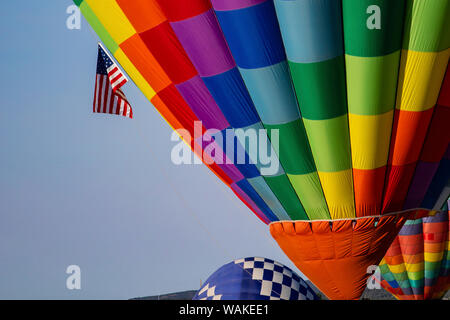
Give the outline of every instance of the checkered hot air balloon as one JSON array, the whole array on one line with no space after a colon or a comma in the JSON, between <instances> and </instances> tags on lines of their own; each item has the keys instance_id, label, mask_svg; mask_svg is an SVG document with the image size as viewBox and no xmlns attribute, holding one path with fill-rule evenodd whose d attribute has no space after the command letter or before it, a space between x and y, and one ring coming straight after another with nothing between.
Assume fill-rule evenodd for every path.
<instances>
[{"instance_id":1,"label":"checkered hot air balloon","mask_svg":"<svg viewBox=\"0 0 450 320\"><path fill-rule=\"evenodd\" d=\"M183 128L194 137L194 122L201 119L204 136L214 135L214 139L192 138L184 139L199 156L210 154L213 161L203 159L211 170L265 223L270 225L271 234L294 264L330 299L358 299L365 290L368 267L378 264L406 220L418 218L440 208L450 193L450 129L450 71L444 79L450 53L450 0L93 0L74 0L110 52L174 130ZM258 136L258 146L267 146L275 170L266 172L267 161L253 150L239 131L267 129L267 133ZM218 139L219 133L232 132L226 142ZM245 163L233 161L243 150ZM214 129L215 134L205 132Z\"/></svg>"},{"instance_id":2,"label":"checkered hot air balloon","mask_svg":"<svg viewBox=\"0 0 450 320\"><path fill-rule=\"evenodd\" d=\"M193 300L318 300L318 297L311 287L298 275L289 268L271 259L256 257L250 257L236 260L225 265L220 268L209 277L194 297Z\"/></svg>"}]
</instances>

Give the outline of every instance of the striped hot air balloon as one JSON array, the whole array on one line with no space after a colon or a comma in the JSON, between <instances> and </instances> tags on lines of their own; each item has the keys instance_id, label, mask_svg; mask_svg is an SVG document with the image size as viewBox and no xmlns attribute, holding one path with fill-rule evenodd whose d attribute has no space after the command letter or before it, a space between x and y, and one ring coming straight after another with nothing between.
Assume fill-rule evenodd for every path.
<instances>
[{"instance_id":1,"label":"striped hot air balloon","mask_svg":"<svg viewBox=\"0 0 450 320\"><path fill-rule=\"evenodd\" d=\"M378 264L405 221L439 209L450 192L449 185L449 111L448 74L441 90L450 52L450 31L446 24L450 17L450 1L416 0L126 0L74 0L110 52L174 130L185 129L191 134L184 139L215 173L264 223L269 224L271 233L282 249L299 268L324 294L333 299L358 299L365 287L368 266ZM268 130L257 136L257 146L267 146L275 170L267 170L266 160L250 146L242 132ZM201 120L200 137L195 138L195 120ZM232 132L226 143L218 139L219 133ZM237 154L244 154L245 163L232 162ZM215 149L215 155L204 157L210 149ZM230 140L237 142L231 147L227 146Z\"/></svg>"},{"instance_id":2,"label":"striped hot air balloon","mask_svg":"<svg viewBox=\"0 0 450 320\"><path fill-rule=\"evenodd\" d=\"M443 211L433 216L420 219L407 221L399 233L380 264L380 271L382 278L381 285L398 299L405 300L439 299L450 289L449 218L450 213L447 203Z\"/></svg>"}]
</instances>

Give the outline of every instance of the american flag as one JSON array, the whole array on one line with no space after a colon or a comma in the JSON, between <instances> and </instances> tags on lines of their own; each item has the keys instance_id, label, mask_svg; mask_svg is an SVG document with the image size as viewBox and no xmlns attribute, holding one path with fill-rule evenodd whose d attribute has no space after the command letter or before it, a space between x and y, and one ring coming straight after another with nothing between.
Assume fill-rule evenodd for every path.
<instances>
[{"instance_id":1,"label":"american flag","mask_svg":"<svg viewBox=\"0 0 450 320\"><path fill-rule=\"evenodd\" d=\"M99 43L98 50L98 55L96 77L95 91L93 107L93 113L104 113L120 115L130 118L133 118L133 114L132 109L124 94L120 89L128 80L121 71L104 50Z\"/></svg>"}]
</instances>

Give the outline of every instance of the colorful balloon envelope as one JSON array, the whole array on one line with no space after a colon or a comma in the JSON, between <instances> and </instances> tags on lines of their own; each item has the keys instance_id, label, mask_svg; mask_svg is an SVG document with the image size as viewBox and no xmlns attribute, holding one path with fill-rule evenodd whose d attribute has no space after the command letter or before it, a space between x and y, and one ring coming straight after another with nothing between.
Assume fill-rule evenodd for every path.
<instances>
[{"instance_id":1,"label":"colorful balloon envelope","mask_svg":"<svg viewBox=\"0 0 450 320\"><path fill-rule=\"evenodd\" d=\"M427 217L420 219L407 221L403 227L387 252L380 265L380 269L382 278L381 285L398 299L403 300L412 300L439 299L443 297L450 287L449 222L449 215L450 213L447 203L443 212L438 213L434 216Z\"/></svg>"},{"instance_id":2,"label":"colorful balloon envelope","mask_svg":"<svg viewBox=\"0 0 450 320\"><path fill-rule=\"evenodd\" d=\"M249 257L247 258L235 260L223 266L213 273L206 281L194 297L193 300L319 300L313 289L297 274L287 267L278 262L270 259L257 257Z\"/></svg>"},{"instance_id":3,"label":"colorful balloon envelope","mask_svg":"<svg viewBox=\"0 0 450 320\"><path fill-rule=\"evenodd\" d=\"M450 119L450 71L444 79L450 54L450 0L211 0L74 0L110 52L170 125L208 166L264 223L269 224L271 233L282 249L303 273L330 299L358 299L365 288L368 267L378 264L406 220L423 216L442 207L450 192L450 131L447 127ZM243 131L264 133L257 135L257 150L264 145L270 155L270 163L250 146ZM243 155L244 162L234 161L237 155ZM218 138L229 133L225 142ZM196 131L195 121L202 122Z\"/></svg>"}]
</instances>

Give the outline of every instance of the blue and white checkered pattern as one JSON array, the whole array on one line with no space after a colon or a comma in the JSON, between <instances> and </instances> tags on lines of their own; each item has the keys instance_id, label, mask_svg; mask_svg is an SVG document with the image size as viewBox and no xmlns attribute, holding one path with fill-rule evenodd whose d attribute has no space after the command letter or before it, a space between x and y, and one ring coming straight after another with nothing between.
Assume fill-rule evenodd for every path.
<instances>
[{"instance_id":1,"label":"blue and white checkered pattern","mask_svg":"<svg viewBox=\"0 0 450 320\"><path fill-rule=\"evenodd\" d=\"M202 296L203 297L197 300L222 300L222 295L217 295L215 292L216 286L209 287L209 284L204 285L201 289L197 294L198 296Z\"/></svg>"},{"instance_id":2,"label":"blue and white checkered pattern","mask_svg":"<svg viewBox=\"0 0 450 320\"><path fill-rule=\"evenodd\" d=\"M205 283L195 296L193 300L316 300L317 297L315 293L303 279L289 268L271 259L255 257L236 260L222 267L209 277Z\"/></svg>"}]
</instances>

